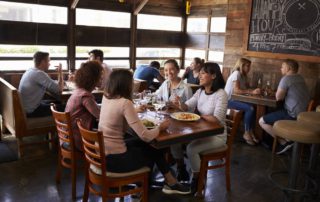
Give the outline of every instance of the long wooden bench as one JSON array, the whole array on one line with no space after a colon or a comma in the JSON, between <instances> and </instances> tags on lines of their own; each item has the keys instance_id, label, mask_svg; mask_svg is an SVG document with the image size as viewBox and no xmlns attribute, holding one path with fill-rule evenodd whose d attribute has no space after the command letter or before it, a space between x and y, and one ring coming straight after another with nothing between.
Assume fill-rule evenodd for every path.
<instances>
[{"instance_id":1,"label":"long wooden bench","mask_svg":"<svg viewBox=\"0 0 320 202\"><path fill-rule=\"evenodd\" d=\"M53 143L55 131L56 131L54 122L52 116L37 118L27 118L24 110L22 104L19 91L12 85L2 78L0 78L0 113L2 117L2 130L7 129L11 134L16 136L18 144L18 154L20 158L22 155L22 148L26 146L31 145L42 143ZM45 140L39 140L31 142L26 142L23 140L25 137L41 135L45 135L49 134Z\"/></svg>"}]
</instances>

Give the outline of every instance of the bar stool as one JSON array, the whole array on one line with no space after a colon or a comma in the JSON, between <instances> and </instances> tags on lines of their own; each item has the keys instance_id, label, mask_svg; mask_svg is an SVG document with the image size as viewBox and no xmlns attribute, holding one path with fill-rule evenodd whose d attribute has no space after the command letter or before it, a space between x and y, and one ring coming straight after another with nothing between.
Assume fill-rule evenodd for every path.
<instances>
[{"instance_id":1,"label":"bar stool","mask_svg":"<svg viewBox=\"0 0 320 202\"><path fill-rule=\"evenodd\" d=\"M277 136L294 142L291 160L289 173L288 186L286 187L277 182L272 177L277 174L284 173L282 172L274 172L269 175L269 177L273 183L285 192L286 196L286 201L294 201L294 193L297 193L305 195L311 195L315 192L317 185L313 182L313 187L309 187L304 189L305 190L300 190L296 189L296 185L299 168L299 161L301 144L320 144L320 124L316 124L308 122L302 121L282 120L276 122L273 127ZM314 162L313 158L311 161Z\"/></svg>"}]
</instances>

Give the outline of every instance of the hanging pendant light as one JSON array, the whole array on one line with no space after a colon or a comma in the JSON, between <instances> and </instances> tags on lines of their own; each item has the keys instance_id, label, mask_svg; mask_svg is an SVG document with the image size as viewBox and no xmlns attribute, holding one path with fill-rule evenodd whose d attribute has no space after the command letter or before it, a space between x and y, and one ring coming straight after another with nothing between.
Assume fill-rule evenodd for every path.
<instances>
[{"instance_id":1,"label":"hanging pendant light","mask_svg":"<svg viewBox=\"0 0 320 202\"><path fill-rule=\"evenodd\" d=\"M190 0L186 0L186 14L189 15L190 13L191 5L191 1Z\"/></svg>"},{"instance_id":2,"label":"hanging pendant light","mask_svg":"<svg viewBox=\"0 0 320 202\"><path fill-rule=\"evenodd\" d=\"M120 3L124 3L126 1L124 0L119 0Z\"/></svg>"}]
</instances>

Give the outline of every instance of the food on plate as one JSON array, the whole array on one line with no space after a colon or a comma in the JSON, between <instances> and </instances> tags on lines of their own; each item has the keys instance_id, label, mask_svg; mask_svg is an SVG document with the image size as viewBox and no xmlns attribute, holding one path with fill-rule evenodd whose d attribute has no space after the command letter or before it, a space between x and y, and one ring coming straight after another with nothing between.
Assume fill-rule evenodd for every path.
<instances>
[{"instance_id":1,"label":"food on plate","mask_svg":"<svg viewBox=\"0 0 320 202\"><path fill-rule=\"evenodd\" d=\"M143 123L145 127L150 128L155 127L155 124L153 122L146 119L143 119L142 122Z\"/></svg>"},{"instance_id":2,"label":"food on plate","mask_svg":"<svg viewBox=\"0 0 320 202\"><path fill-rule=\"evenodd\" d=\"M191 113L174 113L174 118L178 120L192 121L197 120L200 118L199 115Z\"/></svg>"}]
</instances>

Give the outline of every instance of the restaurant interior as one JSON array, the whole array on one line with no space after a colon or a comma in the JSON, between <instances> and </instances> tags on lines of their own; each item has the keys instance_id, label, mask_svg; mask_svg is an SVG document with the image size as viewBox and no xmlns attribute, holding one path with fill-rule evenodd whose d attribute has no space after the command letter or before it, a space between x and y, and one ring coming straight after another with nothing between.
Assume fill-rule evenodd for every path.
<instances>
[{"instance_id":1,"label":"restaurant interior","mask_svg":"<svg viewBox=\"0 0 320 202\"><path fill-rule=\"evenodd\" d=\"M320 0L275 1L259 0L50 0L0 0L0 201L137 201L166 202L217 201L292 202L296 201L311 202L320 201ZM85 120L71 120L69 112L58 110L59 105L51 106L50 116L32 118L26 109L20 81L29 68L35 67L35 52L49 52L50 64L45 72L54 81L62 82L63 89L59 95L59 103L66 107L69 99L77 92L81 69L89 63L91 50L103 50L103 61L112 71L111 76L104 86L91 89L90 93L102 113L110 99L111 85L119 72L130 72L132 82L131 95L127 95L132 106L140 109L134 114L142 121L144 134L159 134L153 140L140 134L128 119L123 121L130 127L125 133L125 145L140 138L145 141L152 150L160 151L174 179L178 176L180 165L173 151L173 146L180 145L182 149L182 159L190 179L176 183L191 190L185 194L174 192L166 193L167 177L158 166L146 167L130 172L106 172L109 162L106 153L108 146L102 120L96 119L96 126L89 128L84 127ZM204 75L211 74L206 69L215 64L223 82L222 90L234 73L236 64L242 58L250 62L245 76L248 89L233 91L225 101L224 109L215 109L213 120L206 118L202 111L208 105L199 106L201 92L208 96ZM285 67L292 73L292 64L298 64L296 73L303 80L304 94L294 101L296 106L305 102L303 109L289 119L282 118L268 126L265 116L287 106L286 96L290 96L289 89L298 90L289 84L281 99ZM173 61L177 62L176 78L181 78L191 93L187 100L178 100L183 97L174 93L175 99L167 101L158 94L165 82L170 83L170 72L165 67ZM190 145L196 141L219 136L227 133L224 144L190 154ZM159 61L158 77L152 78L152 87L147 80L134 76L140 67L149 65L153 61ZM230 100L248 104L253 111L249 138L246 134L247 130L247 111L230 105ZM192 72L196 57L202 61L197 84L187 83L186 74ZM71 121L75 123L83 145L82 150L77 150L73 136ZM198 105L190 112L190 100L198 96ZM194 156L200 157L199 171L194 172ZM231 80L233 88L240 89L241 85L238 80ZM42 99L51 99L55 96L47 91ZM286 149L279 152L281 141L285 141ZM218 118L219 110L223 112L223 122ZM169 98L174 92L169 84ZM212 79L216 80L219 74L215 72ZM208 101L215 103L220 101L216 98ZM196 175L195 189L191 188ZM110 121L117 118L110 116ZM272 134L266 127L270 126Z\"/></svg>"}]
</instances>

